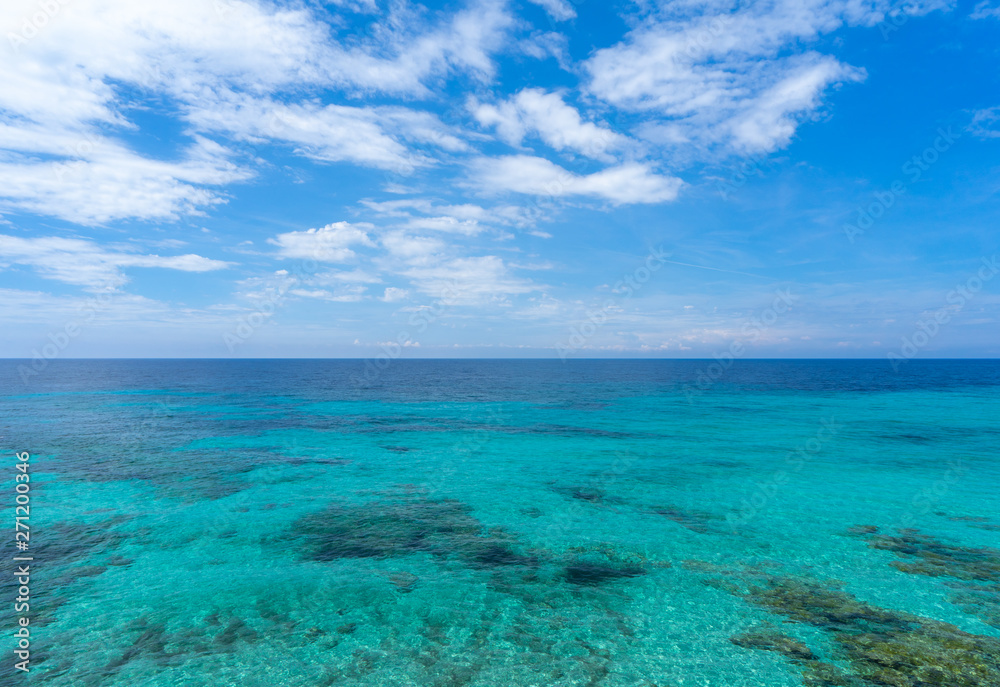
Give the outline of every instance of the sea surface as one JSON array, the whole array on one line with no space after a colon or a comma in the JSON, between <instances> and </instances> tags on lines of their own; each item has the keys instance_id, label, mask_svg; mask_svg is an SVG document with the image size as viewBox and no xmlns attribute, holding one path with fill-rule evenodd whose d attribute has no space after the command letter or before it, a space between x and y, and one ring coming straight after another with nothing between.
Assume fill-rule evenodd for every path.
<instances>
[{"instance_id":1,"label":"sea surface","mask_svg":"<svg viewBox=\"0 0 1000 687\"><path fill-rule=\"evenodd\" d=\"M5 517L0 685L489 686L726 687L1000 685L1000 361L910 361L895 372L887 361L605 361L383 360L379 362L294 360L54 360L38 371L25 361L0 361L0 441ZM17 452L29 452L30 541L25 552L14 547ZM31 556L30 612L15 613L14 556ZM30 674L15 670L16 618L30 618Z\"/></svg>"}]
</instances>

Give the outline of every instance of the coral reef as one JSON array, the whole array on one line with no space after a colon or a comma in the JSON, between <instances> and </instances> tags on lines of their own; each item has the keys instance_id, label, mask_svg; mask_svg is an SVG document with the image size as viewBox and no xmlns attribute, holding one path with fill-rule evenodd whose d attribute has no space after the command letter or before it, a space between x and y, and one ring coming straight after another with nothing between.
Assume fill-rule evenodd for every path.
<instances>
[{"instance_id":1,"label":"coral reef","mask_svg":"<svg viewBox=\"0 0 1000 687\"><path fill-rule=\"evenodd\" d=\"M903 529L898 536L882 535L875 535L869 538L869 545L877 549L890 551L910 560L893 562L893 566L905 572L931 576L948 576L970 581L1000 582L1000 550L985 547L979 548L947 544L927 535L920 534L918 530Z\"/></svg>"},{"instance_id":2,"label":"coral reef","mask_svg":"<svg viewBox=\"0 0 1000 687\"><path fill-rule=\"evenodd\" d=\"M852 669L851 673L841 671L831 664L818 665L804 653L808 649L778 638L757 638L758 648L779 651L787 656L793 651L800 655L790 655L801 666L807 683L817 684L899 687L982 687L986 685L1000 685L1000 639L967 633L952 625L905 613L879 608L858 600L846 592L825 587L816 582L785 577L766 577L761 582L749 584L742 596L749 602L797 622L812 625L829 634L839 655Z\"/></svg>"}]
</instances>

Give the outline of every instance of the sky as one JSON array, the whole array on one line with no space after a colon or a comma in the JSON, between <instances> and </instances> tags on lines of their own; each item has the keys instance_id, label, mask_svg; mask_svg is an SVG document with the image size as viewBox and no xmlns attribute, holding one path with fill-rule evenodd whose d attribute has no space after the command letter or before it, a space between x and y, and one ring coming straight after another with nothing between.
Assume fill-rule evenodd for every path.
<instances>
[{"instance_id":1,"label":"sky","mask_svg":"<svg viewBox=\"0 0 1000 687\"><path fill-rule=\"evenodd\" d=\"M454 357L885 358L897 365L916 358L1000 356L1000 1L726 0L476 0L421 4L407 0L247 1L6 0L0 7L0 357L49 359L89 357Z\"/></svg>"}]
</instances>

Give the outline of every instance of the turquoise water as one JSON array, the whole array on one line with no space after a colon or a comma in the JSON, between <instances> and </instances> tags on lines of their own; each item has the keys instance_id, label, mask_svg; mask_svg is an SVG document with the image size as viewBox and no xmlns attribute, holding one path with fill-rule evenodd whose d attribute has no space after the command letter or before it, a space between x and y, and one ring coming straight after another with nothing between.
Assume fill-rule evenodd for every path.
<instances>
[{"instance_id":1,"label":"turquoise water","mask_svg":"<svg viewBox=\"0 0 1000 687\"><path fill-rule=\"evenodd\" d=\"M814 580L873 607L942 622L986 639L1000 636L1000 580L990 567L1000 552L1000 459L1000 363L912 361L896 374L886 362L740 361L706 385L707 361L398 361L367 377L360 361L59 361L23 380L16 361L0 361L0 440L5 456L9 529L13 540L15 452L31 453L31 673L15 674L8 631L0 684L113 685L550 685L774 687L821 684L807 673L822 662L866 685L911 683L877 681L840 640L860 631L847 623L805 622L747 596L745 585ZM816 658L805 661L732 638L765 627L807 645ZM15 585L4 583L4 627L13 628ZM913 570L904 564L943 562L949 569Z\"/></svg>"}]
</instances>

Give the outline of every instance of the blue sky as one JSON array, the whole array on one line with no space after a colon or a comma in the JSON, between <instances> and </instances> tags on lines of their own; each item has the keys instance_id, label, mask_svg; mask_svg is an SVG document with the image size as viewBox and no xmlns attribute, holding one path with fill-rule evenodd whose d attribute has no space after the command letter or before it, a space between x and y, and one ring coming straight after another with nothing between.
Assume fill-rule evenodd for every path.
<instances>
[{"instance_id":1,"label":"blue sky","mask_svg":"<svg viewBox=\"0 0 1000 687\"><path fill-rule=\"evenodd\" d=\"M374 0L288 3L188 0L158 4L108 0L10 0L0 10L0 357L370 357L421 356L888 357L997 356L1000 352L997 219L1000 206L1000 3L812 1L763 2L496 0L423 4Z\"/></svg>"}]
</instances>

